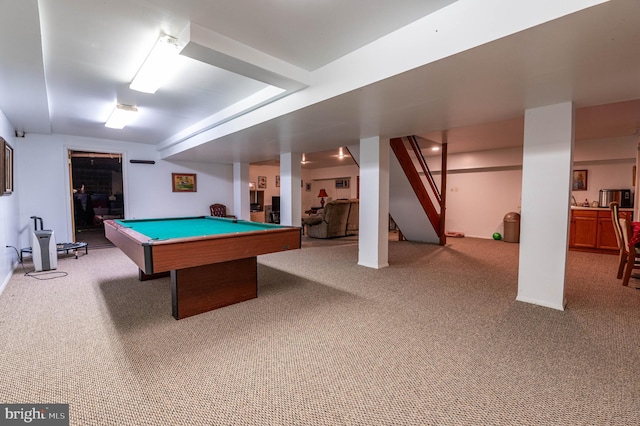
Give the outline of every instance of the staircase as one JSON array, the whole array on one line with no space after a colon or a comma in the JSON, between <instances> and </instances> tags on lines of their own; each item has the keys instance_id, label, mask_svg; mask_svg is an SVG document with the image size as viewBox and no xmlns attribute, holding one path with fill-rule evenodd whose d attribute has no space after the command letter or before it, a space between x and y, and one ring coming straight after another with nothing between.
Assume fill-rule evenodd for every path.
<instances>
[{"instance_id":1,"label":"staircase","mask_svg":"<svg viewBox=\"0 0 640 426\"><path fill-rule=\"evenodd\" d=\"M446 142L442 144L441 151L442 157L440 186L439 190L420 149L416 136L401 137L391 139L390 145L394 155L390 156L389 175L389 213L400 230L405 240L437 244L446 245L445 225L446 201L446 170L447 146ZM351 146L349 150L356 163L359 163L359 146Z\"/></svg>"},{"instance_id":2,"label":"staircase","mask_svg":"<svg viewBox=\"0 0 640 426\"><path fill-rule=\"evenodd\" d=\"M407 240L435 243L446 245L445 225L446 199L446 169L447 147L446 141L442 146L442 168L440 186L443 190L439 190L415 136L391 139L390 146L396 157L391 156L390 167L390 213ZM408 210L407 202L412 204L412 209ZM396 189L405 188L397 195ZM424 212L425 220L418 212ZM407 192L407 185L411 188L411 192ZM412 203L407 197L415 198ZM409 153L414 152L414 159ZM395 207L401 205L401 210Z\"/></svg>"}]
</instances>

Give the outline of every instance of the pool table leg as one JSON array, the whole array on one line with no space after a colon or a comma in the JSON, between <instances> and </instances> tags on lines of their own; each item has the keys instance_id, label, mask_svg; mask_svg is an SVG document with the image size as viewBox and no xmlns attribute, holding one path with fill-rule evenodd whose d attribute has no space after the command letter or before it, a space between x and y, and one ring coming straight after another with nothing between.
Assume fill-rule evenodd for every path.
<instances>
[{"instance_id":1,"label":"pool table leg","mask_svg":"<svg viewBox=\"0 0 640 426\"><path fill-rule=\"evenodd\" d=\"M147 274L145 273L141 270L139 270L139 281L144 281L156 279L170 276L170 272L164 272L151 274Z\"/></svg>"},{"instance_id":2,"label":"pool table leg","mask_svg":"<svg viewBox=\"0 0 640 426\"><path fill-rule=\"evenodd\" d=\"M171 271L172 309L174 318L180 319L258 297L257 296L257 257L248 258L176 270Z\"/></svg>"}]
</instances>

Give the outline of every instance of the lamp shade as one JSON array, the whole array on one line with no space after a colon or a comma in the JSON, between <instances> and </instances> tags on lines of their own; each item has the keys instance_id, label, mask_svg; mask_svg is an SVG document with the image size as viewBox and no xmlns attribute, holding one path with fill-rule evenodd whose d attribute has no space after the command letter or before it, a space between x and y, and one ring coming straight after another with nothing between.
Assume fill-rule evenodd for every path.
<instances>
[{"instance_id":1,"label":"lamp shade","mask_svg":"<svg viewBox=\"0 0 640 426\"><path fill-rule=\"evenodd\" d=\"M319 194L318 197L328 197L328 195L326 191L324 190L326 189L321 189Z\"/></svg>"}]
</instances>

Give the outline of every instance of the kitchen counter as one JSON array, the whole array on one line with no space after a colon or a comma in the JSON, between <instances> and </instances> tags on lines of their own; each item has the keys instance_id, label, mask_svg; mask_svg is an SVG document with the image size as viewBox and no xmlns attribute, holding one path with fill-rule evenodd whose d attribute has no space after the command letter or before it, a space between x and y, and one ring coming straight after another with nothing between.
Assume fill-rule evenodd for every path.
<instances>
[{"instance_id":1,"label":"kitchen counter","mask_svg":"<svg viewBox=\"0 0 640 426\"><path fill-rule=\"evenodd\" d=\"M602 211L610 211L610 209L606 207L589 207L575 206L571 206L571 210L581 210ZM626 211L631 212L635 209L631 208L619 208L619 211Z\"/></svg>"}]
</instances>

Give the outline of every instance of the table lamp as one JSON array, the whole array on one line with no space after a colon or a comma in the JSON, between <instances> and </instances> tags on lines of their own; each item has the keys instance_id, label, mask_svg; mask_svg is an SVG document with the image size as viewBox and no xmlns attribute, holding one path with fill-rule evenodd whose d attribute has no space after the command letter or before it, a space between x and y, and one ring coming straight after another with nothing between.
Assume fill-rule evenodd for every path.
<instances>
[{"instance_id":1,"label":"table lamp","mask_svg":"<svg viewBox=\"0 0 640 426\"><path fill-rule=\"evenodd\" d=\"M325 189L320 189L320 191L318 197L321 197L320 203L322 208L324 208L324 206L325 202L324 197L328 197L328 195Z\"/></svg>"}]
</instances>

